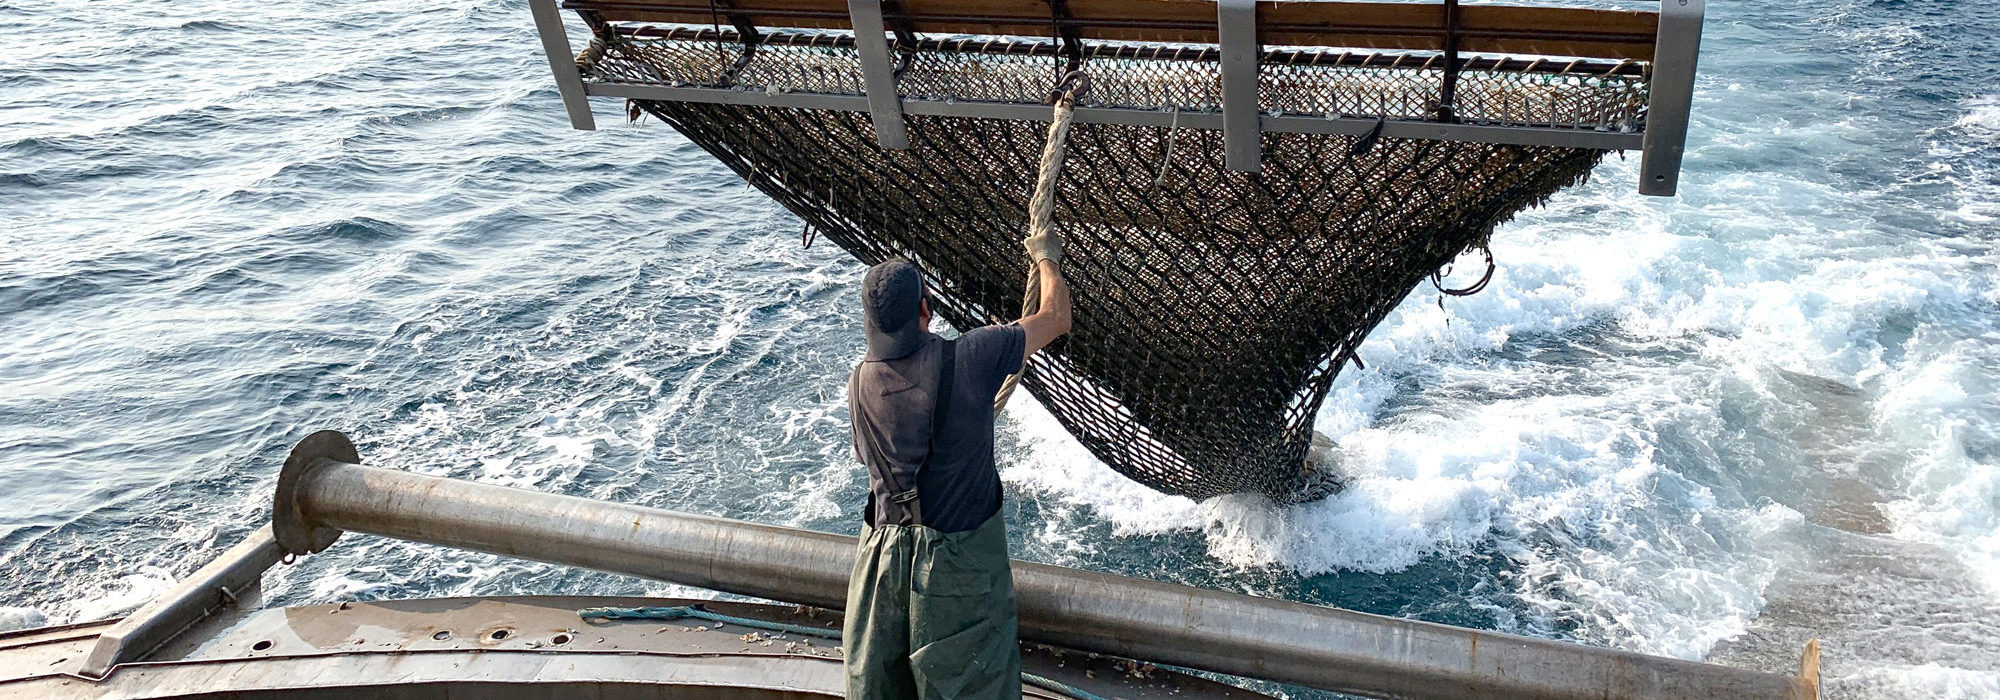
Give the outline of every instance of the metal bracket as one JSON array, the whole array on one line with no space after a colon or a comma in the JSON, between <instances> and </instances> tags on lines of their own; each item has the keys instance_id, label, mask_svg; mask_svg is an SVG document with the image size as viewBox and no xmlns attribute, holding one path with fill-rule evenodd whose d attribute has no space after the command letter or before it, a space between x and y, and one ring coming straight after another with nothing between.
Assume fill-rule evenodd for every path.
<instances>
[{"instance_id":1,"label":"metal bracket","mask_svg":"<svg viewBox=\"0 0 2000 700\"><path fill-rule=\"evenodd\" d=\"M568 38L556 0L530 0L529 4L544 51L554 77L558 91L573 128L579 130L595 130L594 119L590 111L580 74L575 63L576 57Z\"/></svg>"},{"instance_id":2,"label":"metal bracket","mask_svg":"<svg viewBox=\"0 0 2000 700\"><path fill-rule=\"evenodd\" d=\"M896 83L895 69L890 59L881 0L848 0L856 47L860 57L869 109L879 145L884 148L894 150L907 149L910 145L905 126Z\"/></svg>"},{"instance_id":3,"label":"metal bracket","mask_svg":"<svg viewBox=\"0 0 2000 700\"><path fill-rule=\"evenodd\" d=\"M108 631L100 635L78 669L78 675L94 679L104 679L119 665L144 658L189 628L257 587L263 573L278 562L283 554L270 527L263 527L210 563L198 570L172 589L121 620Z\"/></svg>"},{"instance_id":4,"label":"metal bracket","mask_svg":"<svg viewBox=\"0 0 2000 700\"><path fill-rule=\"evenodd\" d=\"M898 55L894 76L898 81L911 68L918 53L920 40L914 31L913 24L898 0L883 0L882 7L887 28L895 38L894 49Z\"/></svg>"},{"instance_id":5,"label":"metal bracket","mask_svg":"<svg viewBox=\"0 0 2000 700\"><path fill-rule=\"evenodd\" d=\"M756 26L735 4L732 0L714 0L715 4L725 16L729 18L731 25L738 31L742 41L747 45L754 45L762 38Z\"/></svg>"},{"instance_id":6,"label":"metal bracket","mask_svg":"<svg viewBox=\"0 0 2000 700\"><path fill-rule=\"evenodd\" d=\"M909 52L915 52L920 39L914 32L914 25L910 20L907 12L901 5L900 0L883 0L882 4L886 27L901 45L899 49Z\"/></svg>"},{"instance_id":7,"label":"metal bracket","mask_svg":"<svg viewBox=\"0 0 2000 700\"><path fill-rule=\"evenodd\" d=\"M761 34L745 14L739 11L731 0L711 0L711 10L718 10L729 18L730 23L737 31L744 52L727 68L719 82L724 86L733 85L740 74L756 58L756 51L762 39Z\"/></svg>"},{"instance_id":8,"label":"metal bracket","mask_svg":"<svg viewBox=\"0 0 2000 700\"><path fill-rule=\"evenodd\" d=\"M321 430L307 436L294 446L280 472L273 502L272 529L277 542L288 555L312 554L325 550L343 533L339 530L315 524L308 519L301 508L297 493L311 473L327 461L357 464L361 461L356 450L346 435L334 430Z\"/></svg>"},{"instance_id":9,"label":"metal bracket","mask_svg":"<svg viewBox=\"0 0 2000 700\"><path fill-rule=\"evenodd\" d=\"M1258 58L1261 52L1257 34L1257 0L1218 0L1218 43L1220 63L1225 160L1230 171L1261 172L1259 85Z\"/></svg>"},{"instance_id":10,"label":"metal bracket","mask_svg":"<svg viewBox=\"0 0 2000 700\"><path fill-rule=\"evenodd\" d=\"M1455 107L1457 84L1459 80L1460 62L1459 50L1460 46L1459 25L1460 21L1459 0L1444 0L1444 35L1442 56L1444 64L1439 100L1435 111L1437 119L1444 122L1457 122Z\"/></svg>"},{"instance_id":11,"label":"metal bracket","mask_svg":"<svg viewBox=\"0 0 2000 700\"><path fill-rule=\"evenodd\" d=\"M1659 19L1645 121L1644 142L1641 158L1639 192L1645 195L1670 196L1675 193L1683 159L1705 8L1704 0L1661 0Z\"/></svg>"},{"instance_id":12,"label":"metal bracket","mask_svg":"<svg viewBox=\"0 0 2000 700\"><path fill-rule=\"evenodd\" d=\"M1056 69L1057 82L1061 82L1063 77L1081 68L1083 50L1080 29L1072 22L1073 18L1067 6L1067 0L1045 0L1050 7L1052 27L1060 46L1058 54L1063 62Z\"/></svg>"}]
</instances>

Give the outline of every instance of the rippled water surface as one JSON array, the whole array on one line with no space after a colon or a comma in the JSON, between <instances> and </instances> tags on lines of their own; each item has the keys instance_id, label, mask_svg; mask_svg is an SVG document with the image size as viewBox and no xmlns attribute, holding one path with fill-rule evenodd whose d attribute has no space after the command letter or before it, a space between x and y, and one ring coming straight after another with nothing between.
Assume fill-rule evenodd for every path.
<instances>
[{"instance_id":1,"label":"rippled water surface","mask_svg":"<svg viewBox=\"0 0 2000 700\"><path fill-rule=\"evenodd\" d=\"M316 427L348 430L373 465L836 532L855 532L865 479L847 449L843 378L862 351L853 299L861 269L830 245L800 247L797 221L663 125L623 126L604 102L597 133L568 130L522 1L266 3L0 0L0 548L0 628L117 616L158 593L262 522L278 464L291 443ZM1501 273L1484 294L1443 304L1427 289L1411 297L1363 347L1367 369L1343 375L1319 420L1361 476L1349 492L1289 509L1240 498L1198 504L1145 491L1097 464L1031 400L1018 397L999 429L1015 554L1021 558L1787 672L1807 637L1821 637L1833 697L2000 697L2000 78L2000 8L1976 2L1778 0L1712 3L1682 196L1655 200L1634 195L1636 157L1609 160L1591 182L1504 227L1494 240ZM466 594L682 592L660 584L355 536L266 580L276 603Z\"/></svg>"}]
</instances>

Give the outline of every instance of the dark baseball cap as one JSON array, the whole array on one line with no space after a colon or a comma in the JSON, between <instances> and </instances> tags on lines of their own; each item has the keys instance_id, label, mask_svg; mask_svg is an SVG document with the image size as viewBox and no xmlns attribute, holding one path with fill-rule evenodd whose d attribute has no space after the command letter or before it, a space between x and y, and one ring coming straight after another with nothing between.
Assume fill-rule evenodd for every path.
<instances>
[{"instance_id":1,"label":"dark baseball cap","mask_svg":"<svg viewBox=\"0 0 2000 700\"><path fill-rule=\"evenodd\" d=\"M863 279L863 307L868 349L864 359L870 361L897 359L909 355L922 346L927 331L919 321L921 301L926 297L921 273L915 265L898 257L871 267Z\"/></svg>"}]
</instances>

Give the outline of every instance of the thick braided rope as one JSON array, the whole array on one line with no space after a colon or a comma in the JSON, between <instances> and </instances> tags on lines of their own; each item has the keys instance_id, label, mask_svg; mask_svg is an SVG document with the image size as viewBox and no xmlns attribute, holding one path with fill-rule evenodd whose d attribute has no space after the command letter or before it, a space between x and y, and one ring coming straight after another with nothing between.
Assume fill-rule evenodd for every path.
<instances>
[{"instance_id":1,"label":"thick braided rope","mask_svg":"<svg viewBox=\"0 0 2000 700\"><path fill-rule=\"evenodd\" d=\"M1087 89L1087 79L1078 80L1080 73L1074 73L1064 84L1074 86L1061 93L1054 106L1053 118L1039 163L1037 177L1029 205L1029 238L1044 235L1054 237L1060 246L1061 236L1052 223L1056 188L1066 153L1067 137L1072 123L1075 100ZM1025 292L1019 318L1024 318L1039 311L1041 291L1040 276L1035 260L1030 259ZM1028 368L1024 359L1021 371L1007 377L995 398L995 410L1001 412Z\"/></svg>"}]
</instances>

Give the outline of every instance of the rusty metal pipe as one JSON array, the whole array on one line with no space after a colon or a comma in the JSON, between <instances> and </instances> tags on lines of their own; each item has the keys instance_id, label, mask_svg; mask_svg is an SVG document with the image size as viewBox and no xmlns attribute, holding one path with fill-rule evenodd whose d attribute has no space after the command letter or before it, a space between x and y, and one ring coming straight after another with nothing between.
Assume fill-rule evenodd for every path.
<instances>
[{"instance_id":1,"label":"rusty metal pipe","mask_svg":"<svg viewBox=\"0 0 2000 700\"><path fill-rule=\"evenodd\" d=\"M1032 641L1228 674L1377 697L1602 700L1652 698L1691 700L1812 698L1812 683L1802 678L1561 642L1487 632L1018 561L1014 566L1022 635ZM329 430L303 440L281 474L273 528L281 545L294 554L321 550L346 530L611 572L793 603L840 609L855 550L855 538L360 466L347 439Z\"/></svg>"}]
</instances>

